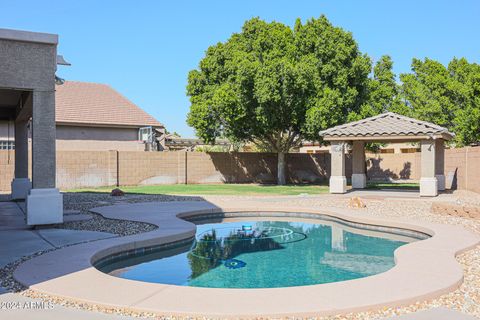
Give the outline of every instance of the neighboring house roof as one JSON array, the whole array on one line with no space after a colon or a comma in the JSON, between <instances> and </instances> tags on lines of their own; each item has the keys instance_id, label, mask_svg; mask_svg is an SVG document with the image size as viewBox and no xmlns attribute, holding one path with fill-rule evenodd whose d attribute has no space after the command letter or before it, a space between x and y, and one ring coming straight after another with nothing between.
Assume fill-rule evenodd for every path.
<instances>
[{"instance_id":1,"label":"neighboring house roof","mask_svg":"<svg viewBox=\"0 0 480 320\"><path fill-rule=\"evenodd\" d=\"M319 133L326 141L333 140L390 140L394 139L415 140L429 138L441 138L449 141L455 135L445 128L429 122L422 121L404 116L392 112L389 112L361 120L333 127Z\"/></svg>"},{"instance_id":2,"label":"neighboring house roof","mask_svg":"<svg viewBox=\"0 0 480 320\"><path fill-rule=\"evenodd\" d=\"M140 127L148 126L159 127L163 127L163 125L139 107L108 85L95 83L71 81L67 81L62 85L56 85L56 122L66 124L81 124L93 126L117 126Z\"/></svg>"}]
</instances>

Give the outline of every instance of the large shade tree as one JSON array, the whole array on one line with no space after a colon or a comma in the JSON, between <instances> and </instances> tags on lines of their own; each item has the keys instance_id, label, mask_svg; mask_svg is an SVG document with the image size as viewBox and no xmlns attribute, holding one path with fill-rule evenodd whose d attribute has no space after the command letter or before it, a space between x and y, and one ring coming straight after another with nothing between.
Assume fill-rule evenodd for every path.
<instances>
[{"instance_id":1,"label":"large shade tree","mask_svg":"<svg viewBox=\"0 0 480 320\"><path fill-rule=\"evenodd\" d=\"M448 128L456 134L455 143L460 146L480 141L480 65L468 62L465 58L459 59L455 58L446 66L437 61L427 58L423 60L413 59L412 64L412 72L400 75L402 86L402 94L406 102L403 113L425 121L429 121Z\"/></svg>"},{"instance_id":2,"label":"large shade tree","mask_svg":"<svg viewBox=\"0 0 480 320\"><path fill-rule=\"evenodd\" d=\"M285 154L304 139L317 140L319 131L344 122L358 114L367 97L368 75L371 69L370 58L360 53L357 44L350 33L333 25L322 15L319 19L312 19L303 24L298 19L293 29L276 21L269 23L256 18L246 21L241 32L232 35L227 41L209 47L198 68L189 73L187 90L191 104L187 120L188 124L195 128L197 135L211 144L219 137L226 137L234 141L249 142L278 154L278 184L285 184Z\"/></svg>"},{"instance_id":3,"label":"large shade tree","mask_svg":"<svg viewBox=\"0 0 480 320\"><path fill-rule=\"evenodd\" d=\"M393 71L393 62L390 56L384 55L376 62L373 68L373 76L368 79L367 88L367 97L358 114L354 115L355 119L348 119L351 120L358 120L373 116L382 113L390 111L395 112L405 112L405 104L401 95L400 86L397 82L395 73Z\"/></svg>"}]
</instances>

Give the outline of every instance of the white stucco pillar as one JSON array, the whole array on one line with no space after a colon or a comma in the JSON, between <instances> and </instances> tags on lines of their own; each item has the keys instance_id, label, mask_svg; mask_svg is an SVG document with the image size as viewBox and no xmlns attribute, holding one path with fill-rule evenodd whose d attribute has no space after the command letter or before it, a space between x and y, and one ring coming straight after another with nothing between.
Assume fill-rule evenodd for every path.
<instances>
[{"instance_id":1,"label":"white stucco pillar","mask_svg":"<svg viewBox=\"0 0 480 320\"><path fill-rule=\"evenodd\" d=\"M28 195L26 203L27 207L27 224L32 225L53 224L63 222L63 197L59 190L55 188L56 172L56 138L55 115L55 94L53 90L51 91L33 91L33 98L32 125L32 182L33 188Z\"/></svg>"},{"instance_id":2,"label":"white stucco pillar","mask_svg":"<svg viewBox=\"0 0 480 320\"><path fill-rule=\"evenodd\" d=\"M367 180L365 168L365 152L364 148L366 143L362 141L353 141L352 158L352 188L359 189L365 188L367 184Z\"/></svg>"},{"instance_id":3,"label":"white stucco pillar","mask_svg":"<svg viewBox=\"0 0 480 320\"><path fill-rule=\"evenodd\" d=\"M444 153L445 151L444 144L444 140L442 139L436 139L435 142L435 175L437 179L438 187L438 191L444 191L446 188L444 169L445 163L444 161L445 157Z\"/></svg>"},{"instance_id":4,"label":"white stucco pillar","mask_svg":"<svg viewBox=\"0 0 480 320\"><path fill-rule=\"evenodd\" d=\"M438 196L438 184L435 171L435 166L436 144L435 140L431 139L421 141L421 168L420 191L420 196Z\"/></svg>"},{"instance_id":5,"label":"white stucco pillar","mask_svg":"<svg viewBox=\"0 0 480 320\"><path fill-rule=\"evenodd\" d=\"M24 120L18 119L15 122L15 169L14 178L11 184L11 196L12 200L24 200L27 196L30 191L31 187L31 182L28 176L28 130L27 126L28 122Z\"/></svg>"},{"instance_id":6,"label":"white stucco pillar","mask_svg":"<svg viewBox=\"0 0 480 320\"><path fill-rule=\"evenodd\" d=\"M345 163L345 142L331 142L331 174L329 182L330 193L345 193L346 191Z\"/></svg>"}]
</instances>

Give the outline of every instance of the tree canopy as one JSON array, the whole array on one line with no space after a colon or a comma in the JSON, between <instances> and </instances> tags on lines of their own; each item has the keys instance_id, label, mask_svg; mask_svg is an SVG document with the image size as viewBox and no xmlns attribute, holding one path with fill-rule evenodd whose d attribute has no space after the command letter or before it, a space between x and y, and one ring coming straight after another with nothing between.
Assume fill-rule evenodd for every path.
<instances>
[{"instance_id":1,"label":"tree canopy","mask_svg":"<svg viewBox=\"0 0 480 320\"><path fill-rule=\"evenodd\" d=\"M412 64L412 73L400 74L401 92L405 100L402 113L422 120L429 121L448 128L456 134L455 143L460 146L480 141L480 65L468 62L465 58L460 59L454 58L446 67L439 62L427 58L423 60L413 59Z\"/></svg>"},{"instance_id":2,"label":"tree canopy","mask_svg":"<svg viewBox=\"0 0 480 320\"><path fill-rule=\"evenodd\" d=\"M393 69L393 60L388 56L382 56L373 66L369 57L361 53L351 33L332 25L324 15L317 19L310 19L304 24L298 19L293 28L278 22L266 22L258 18L246 21L240 32L232 35L227 41L218 43L208 48L197 69L190 71L188 78L187 93L192 104L186 121L194 128L198 136L208 143L214 143L215 139L221 137L227 138L234 143L253 143L261 149L278 153L278 180L280 184L285 183L284 168L284 155L305 140L320 141L319 131L350 121L357 120L388 111L395 112L441 125L456 133L456 144L465 145L480 140L480 66L465 59L453 59L447 67L436 61L427 58L423 60L413 59L411 73L401 74L398 81Z\"/></svg>"},{"instance_id":3,"label":"tree canopy","mask_svg":"<svg viewBox=\"0 0 480 320\"><path fill-rule=\"evenodd\" d=\"M304 139L319 140L318 132L331 126L343 123L354 114L358 113L366 98L367 82L371 67L370 59L359 51L358 46L350 33L332 25L324 15L317 19L312 19L303 24L298 19L293 29L276 21L269 23L256 18L246 21L241 32L232 35L227 41L209 47L198 68L189 73L187 90L191 103L187 121L190 126L194 127L198 136L211 143L218 137L224 136L233 141L247 141L279 154L278 181L284 183L284 154Z\"/></svg>"}]
</instances>

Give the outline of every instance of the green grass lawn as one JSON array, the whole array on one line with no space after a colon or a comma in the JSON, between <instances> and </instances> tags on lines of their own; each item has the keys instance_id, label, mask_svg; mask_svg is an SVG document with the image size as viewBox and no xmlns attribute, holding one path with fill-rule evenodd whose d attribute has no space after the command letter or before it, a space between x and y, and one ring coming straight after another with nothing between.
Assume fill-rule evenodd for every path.
<instances>
[{"instance_id":1,"label":"green grass lawn","mask_svg":"<svg viewBox=\"0 0 480 320\"><path fill-rule=\"evenodd\" d=\"M188 185L179 184L177 185L163 185L141 186L123 186L119 188L127 193L146 194L161 194L184 195L282 195L317 194L328 193L328 186L320 185L288 185L284 186L270 185L242 184L219 184L197 185L196 184ZM114 187L106 188L80 189L68 190L66 192L110 192Z\"/></svg>"},{"instance_id":2,"label":"green grass lawn","mask_svg":"<svg viewBox=\"0 0 480 320\"><path fill-rule=\"evenodd\" d=\"M384 189L413 190L418 190L419 188L419 184L417 183L399 183L379 182L368 182L367 185L367 189L378 189L376 190Z\"/></svg>"}]
</instances>

